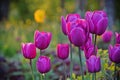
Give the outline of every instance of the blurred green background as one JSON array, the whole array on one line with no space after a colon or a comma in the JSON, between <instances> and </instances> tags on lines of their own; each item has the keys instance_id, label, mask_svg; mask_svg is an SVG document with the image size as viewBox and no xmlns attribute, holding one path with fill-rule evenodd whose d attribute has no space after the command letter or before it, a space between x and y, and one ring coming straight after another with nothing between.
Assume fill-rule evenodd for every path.
<instances>
[{"instance_id":1,"label":"blurred green background","mask_svg":"<svg viewBox=\"0 0 120 80\"><path fill-rule=\"evenodd\" d=\"M47 31L52 32L53 35L51 44L47 50L50 51L55 51L56 45L58 43L62 43L66 42L68 43L67 37L62 34L61 29L60 18L62 15L65 16L70 13L79 13L84 19L84 13L88 10L105 10L108 14L109 20L109 24L108 29L109 29L115 32L116 31L120 31L120 8L119 6L120 2L119 0L1 0L0 3L0 56L3 57L8 60L13 61L18 61L18 62L23 60L24 63L24 59L21 54L21 43L24 42L33 42L34 40L34 32L37 28L40 31ZM40 22L35 20L35 15L39 16L38 17L38 20L42 21ZM35 13L38 10L41 12Z\"/></svg>"}]
</instances>

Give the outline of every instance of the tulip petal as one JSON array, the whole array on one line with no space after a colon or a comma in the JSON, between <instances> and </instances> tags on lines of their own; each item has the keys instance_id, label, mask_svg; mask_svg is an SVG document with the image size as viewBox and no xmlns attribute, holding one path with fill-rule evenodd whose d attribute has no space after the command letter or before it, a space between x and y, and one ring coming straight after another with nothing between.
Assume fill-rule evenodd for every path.
<instances>
[{"instance_id":1,"label":"tulip petal","mask_svg":"<svg viewBox=\"0 0 120 80\"><path fill-rule=\"evenodd\" d=\"M66 22L63 16L62 15L61 20L62 32L66 35L67 35L66 26Z\"/></svg>"}]
</instances>

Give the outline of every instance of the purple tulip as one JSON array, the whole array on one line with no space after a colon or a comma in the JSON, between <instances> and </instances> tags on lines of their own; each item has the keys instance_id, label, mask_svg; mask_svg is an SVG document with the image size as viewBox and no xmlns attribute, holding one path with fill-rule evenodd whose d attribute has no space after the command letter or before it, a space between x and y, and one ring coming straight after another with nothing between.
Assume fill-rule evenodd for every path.
<instances>
[{"instance_id":1,"label":"purple tulip","mask_svg":"<svg viewBox=\"0 0 120 80\"><path fill-rule=\"evenodd\" d=\"M114 47L111 45L110 45L108 50L109 54L109 59L114 62L116 63L120 63L120 44L116 44Z\"/></svg>"},{"instance_id":2,"label":"purple tulip","mask_svg":"<svg viewBox=\"0 0 120 80\"><path fill-rule=\"evenodd\" d=\"M52 36L53 35L49 32L40 32L37 30L36 29L34 36L34 40L35 46L41 50L45 49L49 46Z\"/></svg>"},{"instance_id":3,"label":"purple tulip","mask_svg":"<svg viewBox=\"0 0 120 80\"><path fill-rule=\"evenodd\" d=\"M112 31L106 31L103 35L102 33L102 38L103 42L107 43L111 41L112 37Z\"/></svg>"},{"instance_id":4,"label":"purple tulip","mask_svg":"<svg viewBox=\"0 0 120 80\"><path fill-rule=\"evenodd\" d=\"M36 57L36 49L35 44L31 43L22 43L22 48L21 49L24 57L28 59L32 59Z\"/></svg>"},{"instance_id":5,"label":"purple tulip","mask_svg":"<svg viewBox=\"0 0 120 80\"><path fill-rule=\"evenodd\" d=\"M92 39L92 34L89 33L87 41L85 44L86 45L80 46L80 49L84 50L84 48L90 48L88 47L93 46Z\"/></svg>"},{"instance_id":6,"label":"purple tulip","mask_svg":"<svg viewBox=\"0 0 120 80\"><path fill-rule=\"evenodd\" d=\"M88 36L88 27L86 25L86 21L82 20L84 19L80 19L75 22L73 23L67 23L70 25L67 26L68 28L67 27L68 31L68 37L71 43L72 43L76 46L78 47L82 46L87 42Z\"/></svg>"},{"instance_id":7,"label":"purple tulip","mask_svg":"<svg viewBox=\"0 0 120 80\"><path fill-rule=\"evenodd\" d=\"M120 44L120 34L116 32L115 34L116 36L116 44Z\"/></svg>"},{"instance_id":8,"label":"purple tulip","mask_svg":"<svg viewBox=\"0 0 120 80\"><path fill-rule=\"evenodd\" d=\"M62 32L65 34L63 35L67 35L66 26L66 21L64 17L62 16L61 15L61 20Z\"/></svg>"},{"instance_id":9,"label":"purple tulip","mask_svg":"<svg viewBox=\"0 0 120 80\"><path fill-rule=\"evenodd\" d=\"M94 51L94 45L89 46L91 45L89 45L84 47L84 51L86 59L89 59L90 56L95 55L98 53L95 54L95 50L97 53L97 46Z\"/></svg>"},{"instance_id":10,"label":"purple tulip","mask_svg":"<svg viewBox=\"0 0 120 80\"><path fill-rule=\"evenodd\" d=\"M68 14L66 18L66 22L75 22L76 20L81 18L79 14Z\"/></svg>"},{"instance_id":11,"label":"purple tulip","mask_svg":"<svg viewBox=\"0 0 120 80\"><path fill-rule=\"evenodd\" d=\"M108 23L108 19L107 14L103 11L95 11L93 12L87 11L85 15L87 15L85 17L88 23L89 29L90 32L94 34L101 35L104 33L107 27Z\"/></svg>"},{"instance_id":12,"label":"purple tulip","mask_svg":"<svg viewBox=\"0 0 120 80\"><path fill-rule=\"evenodd\" d=\"M64 16L61 16L61 22L62 32L65 34L63 35L67 35L66 26L67 23L70 22L74 22L78 19L80 19L80 15L78 14L68 14L65 20Z\"/></svg>"},{"instance_id":13,"label":"purple tulip","mask_svg":"<svg viewBox=\"0 0 120 80\"><path fill-rule=\"evenodd\" d=\"M43 74L49 72L51 68L51 62L49 58L45 56L40 56L37 61L36 63L36 67L39 72Z\"/></svg>"},{"instance_id":14,"label":"purple tulip","mask_svg":"<svg viewBox=\"0 0 120 80\"><path fill-rule=\"evenodd\" d=\"M100 57L95 57L97 56L94 55L90 56L90 58L86 61L87 69L88 67L88 72L93 73L99 72L101 69L101 64Z\"/></svg>"},{"instance_id":15,"label":"purple tulip","mask_svg":"<svg viewBox=\"0 0 120 80\"><path fill-rule=\"evenodd\" d=\"M58 58L63 59L63 60L67 58L68 58L69 54L69 44L58 44L57 47L57 54Z\"/></svg>"}]
</instances>

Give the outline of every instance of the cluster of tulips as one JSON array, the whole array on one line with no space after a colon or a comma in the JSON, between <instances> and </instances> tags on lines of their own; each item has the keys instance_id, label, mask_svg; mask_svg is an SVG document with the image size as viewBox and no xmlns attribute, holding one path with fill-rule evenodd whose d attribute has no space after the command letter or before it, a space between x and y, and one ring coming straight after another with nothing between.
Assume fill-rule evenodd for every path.
<instances>
[{"instance_id":1,"label":"cluster of tulips","mask_svg":"<svg viewBox=\"0 0 120 80\"><path fill-rule=\"evenodd\" d=\"M70 53L70 79L72 80L72 66L73 68L72 46L74 46L78 47L79 53L78 51L80 63L80 71L82 76L82 80L84 80L83 62L82 60L81 51L83 51L86 59L86 64L87 70L89 73L93 73L93 79L96 80L96 72L99 72L101 69L101 58L97 55L97 51L98 49L96 43L97 35L102 36L103 41L107 43L111 41L113 33L111 32L113 31L106 31L108 24L108 19L107 14L103 11L96 11L90 12L92 11L87 11L85 14L85 19L81 19L80 15L78 14L68 14L65 19L62 15L61 20L61 29L64 34L68 37L69 41L70 44L66 43L61 43L57 44L57 49L56 51L58 58L62 59L63 61L69 57L69 51ZM36 29L34 36L34 43L28 43L22 44L22 52L24 57L28 59L30 59L30 66L32 62L32 59L36 57L36 47L41 50L42 50L46 49L49 45L51 41L52 35L50 32L40 32L37 30ZM119 64L120 62L120 34L116 32L116 42L114 46L110 45L108 51L110 60L116 64ZM50 71L51 67L51 62L49 58L49 57L41 55L40 56L36 63L36 67L38 71L42 74L44 74ZM91 38L94 36L94 39ZM94 40L94 44L93 42Z\"/></svg>"}]
</instances>

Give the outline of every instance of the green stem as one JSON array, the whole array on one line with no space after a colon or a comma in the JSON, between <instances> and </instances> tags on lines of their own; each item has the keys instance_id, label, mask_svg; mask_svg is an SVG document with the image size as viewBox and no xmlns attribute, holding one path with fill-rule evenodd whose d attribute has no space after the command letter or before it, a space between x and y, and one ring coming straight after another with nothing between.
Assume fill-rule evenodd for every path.
<instances>
[{"instance_id":1,"label":"green stem","mask_svg":"<svg viewBox=\"0 0 120 80\"><path fill-rule=\"evenodd\" d=\"M72 44L70 42L70 63L71 61L70 68L70 80L72 80L72 75L73 69L73 65L72 52Z\"/></svg>"},{"instance_id":2,"label":"green stem","mask_svg":"<svg viewBox=\"0 0 120 80\"><path fill-rule=\"evenodd\" d=\"M94 73L95 77L95 80L96 80L96 72Z\"/></svg>"},{"instance_id":3,"label":"green stem","mask_svg":"<svg viewBox=\"0 0 120 80\"><path fill-rule=\"evenodd\" d=\"M46 78L45 74L41 74L43 75L43 80L46 80Z\"/></svg>"},{"instance_id":4,"label":"green stem","mask_svg":"<svg viewBox=\"0 0 120 80\"><path fill-rule=\"evenodd\" d=\"M34 80L34 75L32 67L32 59L30 59L30 66L32 73L32 79Z\"/></svg>"},{"instance_id":5,"label":"green stem","mask_svg":"<svg viewBox=\"0 0 120 80\"><path fill-rule=\"evenodd\" d=\"M114 74L114 80L117 80L117 75L116 77L117 73L116 75L117 68L116 70L117 64L115 62Z\"/></svg>"},{"instance_id":6,"label":"green stem","mask_svg":"<svg viewBox=\"0 0 120 80\"><path fill-rule=\"evenodd\" d=\"M64 60L63 60L64 72L64 80L66 80L66 66L65 68L66 65Z\"/></svg>"},{"instance_id":7,"label":"green stem","mask_svg":"<svg viewBox=\"0 0 120 80\"><path fill-rule=\"evenodd\" d=\"M79 47L78 46L79 54L78 52L79 56L80 64L80 70L82 71L80 71L82 75L82 80L84 80L84 74L83 69L82 58L81 60L82 56L81 58L81 52Z\"/></svg>"},{"instance_id":8,"label":"green stem","mask_svg":"<svg viewBox=\"0 0 120 80\"><path fill-rule=\"evenodd\" d=\"M96 55L96 45L97 35L95 33L94 38L94 55Z\"/></svg>"},{"instance_id":9,"label":"green stem","mask_svg":"<svg viewBox=\"0 0 120 80\"><path fill-rule=\"evenodd\" d=\"M94 73L92 73L92 80L96 79L94 77Z\"/></svg>"}]
</instances>

